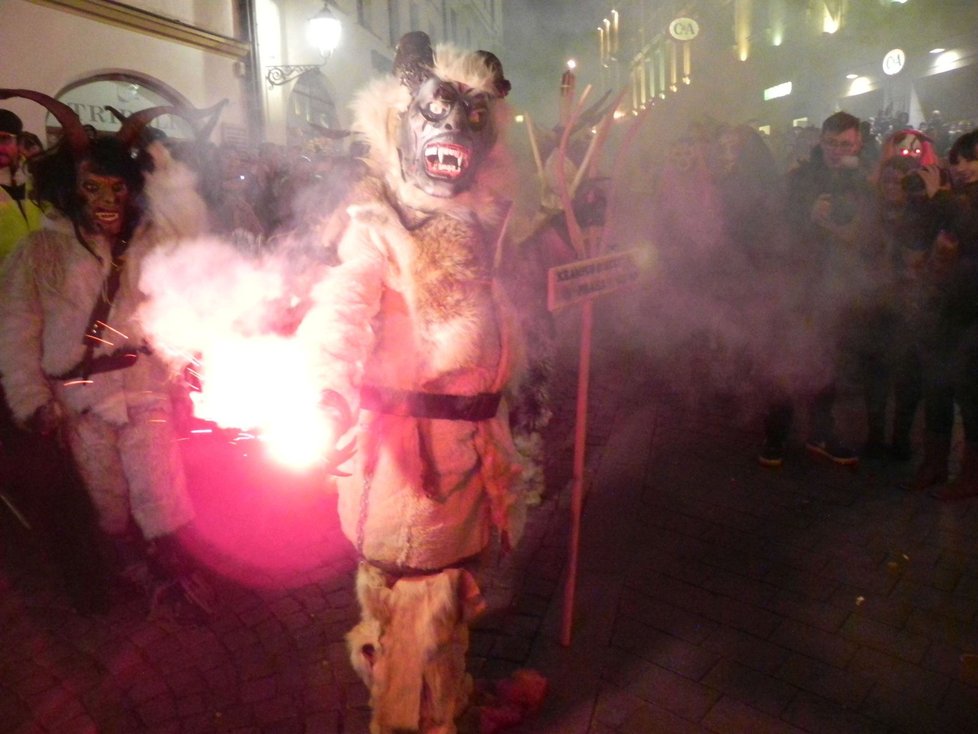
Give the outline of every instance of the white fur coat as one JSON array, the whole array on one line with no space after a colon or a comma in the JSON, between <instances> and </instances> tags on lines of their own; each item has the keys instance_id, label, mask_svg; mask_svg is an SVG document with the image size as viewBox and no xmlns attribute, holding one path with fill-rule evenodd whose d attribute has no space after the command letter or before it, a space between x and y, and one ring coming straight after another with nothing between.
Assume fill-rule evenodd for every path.
<instances>
[{"instance_id":1,"label":"white fur coat","mask_svg":"<svg viewBox=\"0 0 978 734\"><path fill-rule=\"evenodd\" d=\"M9 405L17 421L26 421L36 409L56 396L66 407L77 412L92 409L115 424L124 422L127 404L168 401L166 367L154 358L142 354L135 365L126 369L94 375L90 384L65 386L47 376L64 374L78 363L86 349L81 339L112 262L109 244L100 237L88 237L91 253L77 240L70 221L55 212L44 221L44 228L25 239L5 262L0 281L0 372ZM188 168L172 160L164 148L156 143L152 152L157 169L147 176L144 191L147 211L126 252L122 279L107 320L109 327L103 335L108 343L99 345L93 355L109 354L121 347L139 348L146 339L134 316L143 297L138 288L140 262L152 248L201 233L206 221L206 208L194 188L194 177Z\"/></svg>"}]
</instances>

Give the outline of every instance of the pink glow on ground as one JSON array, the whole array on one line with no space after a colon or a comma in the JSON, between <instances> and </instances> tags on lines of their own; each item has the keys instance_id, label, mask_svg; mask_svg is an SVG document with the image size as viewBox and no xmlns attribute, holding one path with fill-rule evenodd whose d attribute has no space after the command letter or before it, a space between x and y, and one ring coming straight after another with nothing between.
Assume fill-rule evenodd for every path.
<instances>
[{"instance_id":1,"label":"pink glow on ground","mask_svg":"<svg viewBox=\"0 0 978 734\"><path fill-rule=\"evenodd\" d=\"M336 508L336 494L330 491L327 477L320 471L295 472L270 459L264 446L254 440L229 442L229 433L217 431L212 434L197 434L181 444L187 469L189 487L196 511L194 553L204 565L223 575L247 586L285 586L307 584L311 578L322 578L323 571L339 562L347 564L353 548L340 531Z\"/></svg>"}]
</instances>

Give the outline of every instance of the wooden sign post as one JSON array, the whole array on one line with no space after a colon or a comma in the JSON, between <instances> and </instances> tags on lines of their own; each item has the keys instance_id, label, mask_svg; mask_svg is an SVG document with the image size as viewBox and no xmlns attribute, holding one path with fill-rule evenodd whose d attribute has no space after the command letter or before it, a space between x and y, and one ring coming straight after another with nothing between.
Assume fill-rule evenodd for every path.
<instances>
[{"instance_id":1,"label":"wooden sign post","mask_svg":"<svg viewBox=\"0 0 978 734\"><path fill-rule=\"evenodd\" d=\"M573 209L574 196L585 180L596 182L599 154L608 136L618 108L627 90L622 90L612 102L602 109L608 92L590 109L584 111L584 103L592 88L588 85L577 100L573 99L575 79L569 68L561 80L560 140L556 152L556 187L548 180L546 163L540 153L532 122L527 118L527 129L541 187L541 199L548 202L557 193L567 227L569 241L577 257L575 261L551 268L548 272L548 307L551 312L580 303L581 317L572 486L570 543L560 643L570 645L576 591L581 525L585 491L585 469L589 380L590 376L594 299L638 281L643 269L643 253L637 249L608 253L611 228L605 222L582 229ZM588 129L592 136L587 149L572 178L567 172L569 139L572 131ZM619 149L614 169L616 175L625 160L624 150L633 139L645 114L637 117ZM543 211L542 207L531 223L529 238L547 223L556 211ZM613 202L616 181L613 173L609 205Z\"/></svg>"}]
</instances>

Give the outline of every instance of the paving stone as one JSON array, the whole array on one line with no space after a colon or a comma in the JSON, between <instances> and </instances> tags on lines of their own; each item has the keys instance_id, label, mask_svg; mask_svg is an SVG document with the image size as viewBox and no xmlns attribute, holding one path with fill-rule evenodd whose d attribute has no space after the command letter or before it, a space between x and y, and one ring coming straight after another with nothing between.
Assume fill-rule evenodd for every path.
<instances>
[{"instance_id":1,"label":"paving stone","mask_svg":"<svg viewBox=\"0 0 978 734\"><path fill-rule=\"evenodd\" d=\"M941 710L949 726L948 731L967 731L974 728L975 724L978 720L978 690L973 685L959 682L952 682L941 704Z\"/></svg>"},{"instance_id":2,"label":"paving stone","mask_svg":"<svg viewBox=\"0 0 978 734\"><path fill-rule=\"evenodd\" d=\"M277 677L267 675L261 678L243 681L240 687L240 697L242 701L248 703L267 700L276 695L278 688Z\"/></svg>"},{"instance_id":3,"label":"paving stone","mask_svg":"<svg viewBox=\"0 0 978 734\"><path fill-rule=\"evenodd\" d=\"M721 596L737 600L755 607L770 608L772 602L778 594L779 590L775 587L755 579L721 569L716 569L701 583L705 588Z\"/></svg>"},{"instance_id":4,"label":"paving stone","mask_svg":"<svg viewBox=\"0 0 978 734\"><path fill-rule=\"evenodd\" d=\"M619 609L619 615L627 617L632 616L650 626L695 644L702 642L718 625L714 621L704 618L666 602L635 593L629 593L626 588Z\"/></svg>"},{"instance_id":5,"label":"paving stone","mask_svg":"<svg viewBox=\"0 0 978 734\"><path fill-rule=\"evenodd\" d=\"M799 691L795 686L731 660L720 660L714 668L700 681L706 685L721 691L726 695L773 716L779 716Z\"/></svg>"},{"instance_id":6,"label":"paving stone","mask_svg":"<svg viewBox=\"0 0 978 734\"><path fill-rule=\"evenodd\" d=\"M614 686L602 685L595 706L594 717L595 721L608 727L614 729L624 724L635 711L648 705L643 700Z\"/></svg>"},{"instance_id":7,"label":"paving stone","mask_svg":"<svg viewBox=\"0 0 978 734\"><path fill-rule=\"evenodd\" d=\"M928 671L917 665L870 648L861 648L850 662L850 670L865 677L873 679L897 691L904 691L928 700L940 700L948 689L950 684L950 678L942 674Z\"/></svg>"},{"instance_id":8,"label":"paving stone","mask_svg":"<svg viewBox=\"0 0 978 734\"><path fill-rule=\"evenodd\" d=\"M717 655L709 651L680 639L646 626L635 620L616 621L615 632L611 642L650 662L694 680L699 679L717 663Z\"/></svg>"},{"instance_id":9,"label":"paving stone","mask_svg":"<svg viewBox=\"0 0 978 734\"><path fill-rule=\"evenodd\" d=\"M683 677L652 664L642 665L639 672L624 690L645 701L656 705L682 717L694 721L700 720L721 695L717 690Z\"/></svg>"},{"instance_id":10,"label":"paving stone","mask_svg":"<svg viewBox=\"0 0 978 734\"><path fill-rule=\"evenodd\" d=\"M702 642L702 647L724 657L763 672L772 673L780 667L791 654L789 650L744 632L726 627L718 627Z\"/></svg>"},{"instance_id":11,"label":"paving stone","mask_svg":"<svg viewBox=\"0 0 978 734\"><path fill-rule=\"evenodd\" d=\"M719 734L739 734L743 732L779 734L803 734L802 730L794 727L782 720L753 708L733 698L725 697L721 698L703 719L702 724L710 730Z\"/></svg>"},{"instance_id":12,"label":"paving stone","mask_svg":"<svg viewBox=\"0 0 978 734\"><path fill-rule=\"evenodd\" d=\"M835 702L807 692L800 692L781 715L784 720L803 730L820 734L886 734L889 730L886 725L872 720Z\"/></svg>"},{"instance_id":13,"label":"paving stone","mask_svg":"<svg viewBox=\"0 0 978 734\"><path fill-rule=\"evenodd\" d=\"M906 598L900 598L893 595L884 595L869 593L844 584L837 589L830 600L832 604L844 612L861 615L896 628L903 627L913 608L912 602Z\"/></svg>"},{"instance_id":14,"label":"paving stone","mask_svg":"<svg viewBox=\"0 0 978 734\"><path fill-rule=\"evenodd\" d=\"M139 704L136 708L136 714L146 727L155 728L172 722L176 715L175 703L171 695L166 693Z\"/></svg>"},{"instance_id":15,"label":"paving stone","mask_svg":"<svg viewBox=\"0 0 978 734\"><path fill-rule=\"evenodd\" d=\"M294 724L299 723L301 732L301 723L298 719L297 713L300 709L294 697L288 694L281 694L255 702L253 708L255 719L265 731L274 725L290 730Z\"/></svg>"},{"instance_id":16,"label":"paving stone","mask_svg":"<svg viewBox=\"0 0 978 734\"><path fill-rule=\"evenodd\" d=\"M915 607L951 617L961 622L969 622L973 620L978 612L978 599L973 599L966 596L923 584L915 584L908 580L903 580L894 592L899 597L907 600Z\"/></svg>"},{"instance_id":17,"label":"paving stone","mask_svg":"<svg viewBox=\"0 0 978 734\"><path fill-rule=\"evenodd\" d=\"M924 635L905 632L853 613L842 627L841 632L844 637L857 643L886 653L898 658L916 663L921 661L930 642Z\"/></svg>"},{"instance_id":18,"label":"paving stone","mask_svg":"<svg viewBox=\"0 0 978 734\"><path fill-rule=\"evenodd\" d=\"M932 642L922 663L924 669L940 673L954 680L978 687L978 651L973 652L949 645L942 642Z\"/></svg>"},{"instance_id":19,"label":"paving stone","mask_svg":"<svg viewBox=\"0 0 978 734\"><path fill-rule=\"evenodd\" d=\"M935 734L956 731L951 726L953 714L942 710L937 702L927 701L887 687L883 685L876 685L858 709L861 713L888 726L895 731L909 734L926 732Z\"/></svg>"},{"instance_id":20,"label":"paving stone","mask_svg":"<svg viewBox=\"0 0 978 734\"><path fill-rule=\"evenodd\" d=\"M823 662L803 655L794 654L781 667L775 675L780 678L803 690L829 700L847 708L854 708L863 702L874 684L874 679L853 671L845 671Z\"/></svg>"},{"instance_id":21,"label":"paving stone","mask_svg":"<svg viewBox=\"0 0 978 734\"><path fill-rule=\"evenodd\" d=\"M905 628L910 633L932 638L950 645L957 646L963 649L978 649L978 628L973 624L964 622L937 612L914 609L908 617Z\"/></svg>"},{"instance_id":22,"label":"paving stone","mask_svg":"<svg viewBox=\"0 0 978 734\"><path fill-rule=\"evenodd\" d=\"M664 708L648 704L643 704L630 713L627 719L618 728L613 730L622 734L705 734L708 730L695 723L677 716ZM589 734L597 734L597 732L589 732Z\"/></svg>"},{"instance_id":23,"label":"paving stone","mask_svg":"<svg viewBox=\"0 0 978 734\"><path fill-rule=\"evenodd\" d=\"M840 582L827 577L784 565L773 566L769 572L764 575L764 581L774 586L820 601L828 601L838 587Z\"/></svg>"},{"instance_id":24,"label":"paving stone","mask_svg":"<svg viewBox=\"0 0 978 734\"><path fill-rule=\"evenodd\" d=\"M771 642L830 664L841 669L845 668L857 648L855 644L840 637L805 624L785 619L770 638Z\"/></svg>"}]
</instances>

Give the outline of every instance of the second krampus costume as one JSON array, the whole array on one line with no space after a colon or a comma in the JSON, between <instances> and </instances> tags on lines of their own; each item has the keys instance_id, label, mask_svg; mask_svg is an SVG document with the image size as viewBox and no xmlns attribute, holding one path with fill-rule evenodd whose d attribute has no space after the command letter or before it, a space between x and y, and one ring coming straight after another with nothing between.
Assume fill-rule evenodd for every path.
<instances>
[{"instance_id":1,"label":"second krampus costume","mask_svg":"<svg viewBox=\"0 0 978 734\"><path fill-rule=\"evenodd\" d=\"M522 511L513 480L520 472L501 393L514 374L515 341L504 299L492 277L493 237L499 218L500 175L506 168L496 134L507 114L502 100L509 88L498 59L485 52L465 53L443 46L435 54L425 33L410 33L400 41L392 77L375 81L360 94L354 106L355 126L370 145L369 174L358 185L340 216L339 264L316 294L316 302L300 329L314 329L321 344L324 382L343 396L356 413L356 455L342 467L353 474L339 479L339 512L344 531L363 559L356 584L364 618L348 636L353 664L371 690L372 733L398 731L455 732L454 719L466 705L472 680L464 673L469 621L484 605L477 585L465 564L488 547L494 526L510 544L521 532Z\"/></svg>"},{"instance_id":2,"label":"second krampus costume","mask_svg":"<svg viewBox=\"0 0 978 734\"><path fill-rule=\"evenodd\" d=\"M148 586L154 611L167 597L209 608L209 590L193 575L176 536L185 532L194 517L173 420L173 385L166 364L155 354L136 317L145 296L138 286L141 265L149 253L185 237L196 236L206 225L206 210L195 190L195 175L157 142L147 149L153 170L144 170L133 156L147 120L172 108L151 108L136 114L113 137L89 140L74 112L61 102L31 90L0 90L0 97L21 96L43 104L62 123L64 141L34 164L38 195L51 206L40 230L29 234L6 260L0 278L0 370L4 391L14 420L32 433L64 443L93 504L99 525L127 577ZM147 553L152 579L142 570L138 556Z\"/></svg>"}]
</instances>

